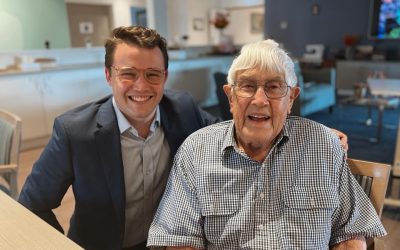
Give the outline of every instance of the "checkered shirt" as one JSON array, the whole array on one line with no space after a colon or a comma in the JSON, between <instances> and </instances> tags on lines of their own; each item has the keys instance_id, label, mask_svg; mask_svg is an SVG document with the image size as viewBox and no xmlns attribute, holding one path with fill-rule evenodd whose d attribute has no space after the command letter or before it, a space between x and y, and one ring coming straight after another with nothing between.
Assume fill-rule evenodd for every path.
<instances>
[{"instance_id":1,"label":"checkered shirt","mask_svg":"<svg viewBox=\"0 0 400 250\"><path fill-rule=\"evenodd\" d=\"M148 245L152 247L169 246L189 246L201 249L326 249L330 246L359 235L369 238L384 236L386 232L369 200L350 172L344 157L344 153L337 136L331 132L329 128L315 122L300 117L288 117L283 129L266 158L262 163L253 160L237 147L234 138L234 128L232 120L206 127L189 136L177 153L165 193L149 232Z\"/></svg>"}]
</instances>

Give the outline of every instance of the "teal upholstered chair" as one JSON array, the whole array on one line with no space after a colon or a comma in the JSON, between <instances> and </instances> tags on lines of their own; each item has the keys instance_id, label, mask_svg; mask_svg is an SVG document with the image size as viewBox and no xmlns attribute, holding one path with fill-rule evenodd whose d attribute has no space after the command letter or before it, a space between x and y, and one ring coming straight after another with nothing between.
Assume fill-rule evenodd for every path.
<instances>
[{"instance_id":1,"label":"teal upholstered chair","mask_svg":"<svg viewBox=\"0 0 400 250\"><path fill-rule=\"evenodd\" d=\"M17 200L18 196L18 188L17 181L18 173L19 155L21 136L21 119L17 116L13 114L6 111L0 109L0 177L4 178L0 184L0 189L7 192L10 196ZM7 186L1 185L5 180Z\"/></svg>"},{"instance_id":2,"label":"teal upholstered chair","mask_svg":"<svg viewBox=\"0 0 400 250\"><path fill-rule=\"evenodd\" d=\"M336 70L333 68L323 68L301 69L299 63L295 61L295 67L296 75L298 79L298 86L300 87L301 91L299 96L296 100L293 106L292 111L292 115L306 116L313 113L326 109L330 109L335 105L336 101L336 93L335 89L336 77Z\"/></svg>"}]
</instances>

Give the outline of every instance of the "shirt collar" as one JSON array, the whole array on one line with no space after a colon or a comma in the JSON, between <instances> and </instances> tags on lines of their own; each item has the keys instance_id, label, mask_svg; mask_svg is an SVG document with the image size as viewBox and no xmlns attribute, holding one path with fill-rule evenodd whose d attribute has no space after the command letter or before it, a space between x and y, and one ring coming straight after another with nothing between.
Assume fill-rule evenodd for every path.
<instances>
[{"instance_id":1,"label":"shirt collar","mask_svg":"<svg viewBox=\"0 0 400 250\"><path fill-rule=\"evenodd\" d=\"M119 108L116 102L114 96L112 99L113 106L117 119L119 129L120 133L121 134L128 130L132 130L131 131L135 136L139 136L137 130L133 127L122 113ZM157 104L156 111L156 115L150 126L150 134L154 133L155 129L160 125L160 116L159 107Z\"/></svg>"}]
</instances>

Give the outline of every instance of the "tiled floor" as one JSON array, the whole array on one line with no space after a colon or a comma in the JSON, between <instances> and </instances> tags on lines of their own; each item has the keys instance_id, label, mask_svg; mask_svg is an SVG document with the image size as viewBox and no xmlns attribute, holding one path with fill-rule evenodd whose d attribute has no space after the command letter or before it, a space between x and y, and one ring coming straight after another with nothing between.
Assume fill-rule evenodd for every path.
<instances>
[{"instance_id":1,"label":"tiled floor","mask_svg":"<svg viewBox=\"0 0 400 250\"><path fill-rule=\"evenodd\" d=\"M384 212L382 218L383 223L385 227L388 232L388 236L381 239L384 249L397 249L400 245L400 208L385 207ZM20 169L18 181L20 190L27 176L30 172L33 164L39 156L43 149L40 148L27 151L21 153L20 158ZM69 227L69 219L72 213L74 205L74 201L72 191L70 188L67 193L62 202L61 206L55 210L56 215L59 220L65 231L67 231Z\"/></svg>"}]
</instances>

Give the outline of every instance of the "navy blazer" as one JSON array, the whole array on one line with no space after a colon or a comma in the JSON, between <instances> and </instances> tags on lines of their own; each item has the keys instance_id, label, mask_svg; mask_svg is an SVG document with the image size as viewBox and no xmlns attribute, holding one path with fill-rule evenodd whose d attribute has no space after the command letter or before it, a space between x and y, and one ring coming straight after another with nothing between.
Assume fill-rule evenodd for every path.
<instances>
[{"instance_id":1,"label":"navy blazer","mask_svg":"<svg viewBox=\"0 0 400 250\"><path fill-rule=\"evenodd\" d=\"M63 231L52 210L58 207L69 186L72 185L76 203L74 212L71 218L68 237L86 249L121 249L123 240L125 225L125 188L119 129L112 103L112 97L109 96L98 101L81 106L62 115L55 119L53 133L49 142L38 160L34 165L31 173L28 177L19 197L19 202L25 206L58 230ZM177 150L185 138L193 132L220 120L199 109L189 94L170 90L166 90L160 104L161 126L162 126L171 151L171 161Z\"/></svg>"}]
</instances>

